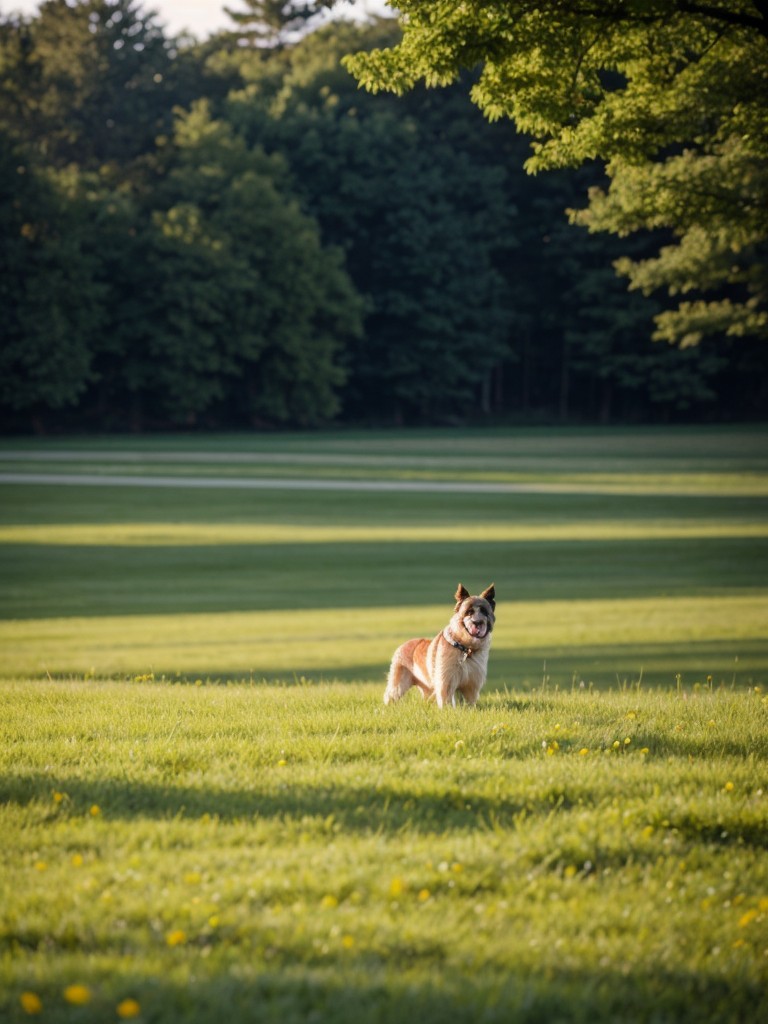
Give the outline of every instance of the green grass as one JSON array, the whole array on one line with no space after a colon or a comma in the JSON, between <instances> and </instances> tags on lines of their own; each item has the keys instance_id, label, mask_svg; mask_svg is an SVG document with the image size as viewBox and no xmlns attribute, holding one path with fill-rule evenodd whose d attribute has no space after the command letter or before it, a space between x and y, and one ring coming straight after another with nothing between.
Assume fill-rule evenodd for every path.
<instances>
[{"instance_id":1,"label":"green grass","mask_svg":"<svg viewBox=\"0 0 768 1024\"><path fill-rule=\"evenodd\" d=\"M751 1022L768 1016L768 771L768 430L731 429L436 432L4 441L0 451L0 1019L16 1022L42 1002L40 1020L76 1024L116 1020L137 1001L141 1021L204 1024L217 1021L446 1022ZM459 579L475 591L495 580L500 601L488 684L477 709L438 710L413 695L391 709L380 704L391 649L410 635L431 635L445 623ZM525 483L533 490L500 493L237 489L256 479ZM1 483L11 473L205 477L213 488ZM72 1006L63 993L71 985L86 986L89 1002Z\"/></svg>"},{"instance_id":2,"label":"green grass","mask_svg":"<svg viewBox=\"0 0 768 1024\"><path fill-rule=\"evenodd\" d=\"M765 1015L768 944L768 877L765 774L768 708L760 693L732 690L498 693L485 698L477 710L441 713L415 699L385 710L372 686L198 686L97 682L2 683L2 828L8 856L0 884L3 913L0 1013L9 1021L22 1020L21 993L37 994L47 1021L114 1020L118 1003L137 1000L144 1021L217 1021L225 1011L232 1020L433 1021L752 1021ZM85 985L92 1000L84 1007L68 1006L62 992L72 984Z\"/></svg>"},{"instance_id":3,"label":"green grass","mask_svg":"<svg viewBox=\"0 0 768 1024\"><path fill-rule=\"evenodd\" d=\"M603 687L635 679L671 685L679 672L688 680L768 684L765 598L768 592L768 430L753 428L619 431L414 432L202 438L133 438L15 442L0 444L0 471L51 471L196 475L221 485L213 488L0 484L0 675L46 677L156 673L157 677L382 679L391 650L405 632L435 633L443 624L458 580L476 589L495 581L501 604L489 685L530 688L546 678L563 687L581 679ZM251 473L315 480L353 472L369 480L403 482L418 474L458 478L459 484L493 475L548 487L569 478L578 490L504 493L239 490L228 487L222 471L246 480ZM280 642L290 613L290 648Z\"/></svg>"}]
</instances>

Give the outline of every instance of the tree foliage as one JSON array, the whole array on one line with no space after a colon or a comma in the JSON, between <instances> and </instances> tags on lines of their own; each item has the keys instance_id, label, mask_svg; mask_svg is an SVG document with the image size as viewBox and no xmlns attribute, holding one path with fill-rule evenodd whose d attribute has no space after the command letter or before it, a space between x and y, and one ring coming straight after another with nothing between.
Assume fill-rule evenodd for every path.
<instances>
[{"instance_id":1,"label":"tree foliage","mask_svg":"<svg viewBox=\"0 0 768 1024\"><path fill-rule=\"evenodd\" d=\"M80 211L66 203L5 136L0 135L0 310L2 341L0 348L0 404L14 410L27 410L36 417L43 408L58 409L74 404L83 394L92 377L93 352L90 341L100 322L98 293L94 286L95 266L76 229Z\"/></svg>"},{"instance_id":2,"label":"tree foliage","mask_svg":"<svg viewBox=\"0 0 768 1024\"><path fill-rule=\"evenodd\" d=\"M513 230L514 210L504 190L505 173L497 158L493 164L474 152L486 127L477 111L461 97L433 99L422 93L405 103L362 95L340 64L342 56L361 43L392 36L391 24L364 30L347 24L318 31L275 60L276 67L250 58L243 69L252 85L231 99L229 116L254 140L287 155L295 184L328 240L344 248L352 280L366 301L365 342L349 354L354 411L426 419L455 416L476 401L480 384L509 351L509 315L505 282L498 265L498 255L514 246ZM445 137L447 121L454 125L451 141Z\"/></svg>"},{"instance_id":3,"label":"tree foliage","mask_svg":"<svg viewBox=\"0 0 768 1024\"><path fill-rule=\"evenodd\" d=\"M235 34L239 39L264 48L274 48L286 44L292 36L307 28L309 21L317 16L321 8L327 5L310 0L240 0L245 5L238 8L225 6L225 10L236 26Z\"/></svg>"},{"instance_id":4,"label":"tree foliage","mask_svg":"<svg viewBox=\"0 0 768 1024\"><path fill-rule=\"evenodd\" d=\"M639 260L626 256L616 263L633 288L648 293L660 288L679 298L677 307L658 314L656 337L684 345L696 344L704 335L768 336L768 4L743 0L714 0L698 3L681 0L614 0L603 4L574 0L545 5L529 0L441 0L428 4L399 0L403 38L398 45L348 58L347 65L367 88L404 93L420 81L435 87L455 82L462 68L481 68L471 96L491 119L509 117L534 140L530 171L572 166L597 159L605 164L609 186L592 188L588 209L573 212L573 219L594 231L607 231L623 236L645 229L660 232L656 254Z\"/></svg>"},{"instance_id":5,"label":"tree foliage","mask_svg":"<svg viewBox=\"0 0 768 1024\"><path fill-rule=\"evenodd\" d=\"M744 139L707 165L710 117L704 113L698 150L678 143L672 130L651 146L652 114L610 160L589 159L578 173L561 165L591 156L587 125L574 116L539 142L534 158L550 172L533 177L522 169L531 143L507 116L489 122L469 99L488 87L487 66L461 71L450 88L413 87L403 97L365 92L342 66L342 56L356 49L388 62L402 35L392 19L361 25L332 22L317 30L304 15L331 3L249 3L244 13L271 35L220 34L204 41L170 39L136 0L47 0L36 17L0 16L0 401L4 427L141 429L159 427L310 426L342 417L358 422L465 422L493 416L523 420L755 415L765 409L766 349L748 336L760 314L760 210L740 205L745 188ZM690 306L688 331L731 333L704 346L650 345L652 324L678 338L681 312L660 301L674 262L678 292ZM617 66L596 76L593 125L623 117L619 100L641 79L622 77ZM559 95L550 65L530 63L530 81L546 76L551 112ZM516 5L468 3L461 10L492 18ZM438 38L456 4L430 3ZM750 75L748 60L720 89L734 96ZM563 210L577 206L588 184L596 187L589 207L568 223ZM567 65L555 32L539 59ZM562 22L587 6L564 1L548 8ZM727 43L751 26L730 19L720 34ZM611 267L616 261L637 283L631 296ZM717 126L726 119L720 96L710 103ZM759 198L763 165L757 162L750 186ZM618 217L623 238L601 229ZM641 5L606 5L617 16ZM742 218L740 247L733 242L738 213Z\"/></svg>"}]
</instances>

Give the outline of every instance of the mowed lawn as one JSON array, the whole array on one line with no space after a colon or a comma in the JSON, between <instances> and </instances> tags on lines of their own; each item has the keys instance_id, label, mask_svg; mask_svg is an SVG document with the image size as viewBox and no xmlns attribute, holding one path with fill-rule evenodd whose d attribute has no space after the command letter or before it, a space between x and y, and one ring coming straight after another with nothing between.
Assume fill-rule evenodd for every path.
<instances>
[{"instance_id":1,"label":"mowed lawn","mask_svg":"<svg viewBox=\"0 0 768 1024\"><path fill-rule=\"evenodd\" d=\"M768 430L505 431L6 442L0 448L0 993L0 1019L61 1022L150 1021L399 1022L751 1022L768 1018ZM488 685L477 709L438 710L413 695L393 708L380 703L392 647L410 635L435 633L446 621L459 580L476 592L495 580L500 604Z\"/></svg>"},{"instance_id":2,"label":"mowed lawn","mask_svg":"<svg viewBox=\"0 0 768 1024\"><path fill-rule=\"evenodd\" d=\"M489 682L491 687L647 682L671 685L681 673L685 682L768 682L768 430L752 430L458 432L256 437L5 443L0 449L0 672L6 676L139 675L198 678L383 680L392 647L409 635L435 633L445 623L458 581L477 592L494 580L500 604ZM411 489L359 490L361 484ZM8 484L8 478L59 481ZM352 489L301 489L339 485Z\"/></svg>"}]
</instances>

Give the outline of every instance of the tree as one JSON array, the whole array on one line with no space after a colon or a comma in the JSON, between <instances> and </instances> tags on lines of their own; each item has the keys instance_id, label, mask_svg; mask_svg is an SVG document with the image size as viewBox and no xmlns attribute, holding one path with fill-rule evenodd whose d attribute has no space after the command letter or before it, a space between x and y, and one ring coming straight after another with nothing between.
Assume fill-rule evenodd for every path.
<instances>
[{"instance_id":1,"label":"tree","mask_svg":"<svg viewBox=\"0 0 768 1024\"><path fill-rule=\"evenodd\" d=\"M698 343L705 335L768 337L768 2L755 0L614 0L598 5L589 0L569 0L547 5L531 0L440 0L426 5L418 0L398 0L404 37L398 45L348 57L347 65L367 89L405 93L421 80L432 87L455 83L462 68L481 68L471 96L490 119L509 117L534 139L529 171L574 166L595 158L604 162L610 186L591 190L588 208L571 215L591 231L607 231L623 236L645 229L663 232L657 255L636 261L626 256L615 264L633 288L648 292L661 288L682 301L657 315L655 337L685 346Z\"/></svg>"},{"instance_id":2,"label":"tree","mask_svg":"<svg viewBox=\"0 0 768 1024\"><path fill-rule=\"evenodd\" d=\"M31 418L38 429L42 429L44 410L59 410L76 404L92 378L93 340L100 324L100 291L95 280L95 268L79 229L81 211L70 205L52 183L43 178L10 141L0 134L0 319L2 323L2 345L0 349L0 406L12 414Z\"/></svg>"},{"instance_id":3,"label":"tree","mask_svg":"<svg viewBox=\"0 0 768 1024\"><path fill-rule=\"evenodd\" d=\"M350 353L349 410L355 416L429 420L461 417L477 409L487 377L509 351L509 308L498 256L514 246L513 213L504 191L504 166L475 156L484 146L477 137L489 128L463 95L416 95L407 102L364 95L339 61L352 46L391 36L392 25L364 28L340 24L321 29L268 61L246 53L242 69L249 87L232 97L227 116L253 141L284 154L290 165L293 185L321 226L324 239L345 249L349 272L358 291L366 298L365 336Z\"/></svg>"},{"instance_id":4,"label":"tree","mask_svg":"<svg viewBox=\"0 0 768 1024\"><path fill-rule=\"evenodd\" d=\"M212 410L229 422L293 423L306 426L332 419L339 410L339 392L344 379L342 356L346 342L359 330L359 301L343 271L339 252L321 245L316 225L281 187L282 162L246 145L227 125L211 118L208 105L202 100L186 112L179 112L173 138L169 144L164 174L143 214L127 214L139 225L133 236L112 230L123 238L110 278L114 291L113 318L106 333L120 338L120 350L106 352L104 374L119 358L120 372L110 374L113 387L127 389L136 426L148 414L160 420L190 425ZM126 332L125 313L133 301L130 329Z\"/></svg>"},{"instance_id":5,"label":"tree","mask_svg":"<svg viewBox=\"0 0 768 1024\"><path fill-rule=\"evenodd\" d=\"M80 0L72 5L65 0L45 0L37 17L30 22L7 20L0 26L0 59L3 100L0 123L48 166L65 166L73 162L82 167L96 167L112 161L124 163L154 149L156 136L171 129L173 105L184 99L174 84L174 50L151 12L146 14L136 0Z\"/></svg>"},{"instance_id":6,"label":"tree","mask_svg":"<svg viewBox=\"0 0 768 1024\"><path fill-rule=\"evenodd\" d=\"M243 0L246 10L241 10L225 7L226 14L238 25L235 35L257 46L271 48L283 45L294 35L306 27L309 21L317 15L320 9L327 5L308 0Z\"/></svg>"}]
</instances>

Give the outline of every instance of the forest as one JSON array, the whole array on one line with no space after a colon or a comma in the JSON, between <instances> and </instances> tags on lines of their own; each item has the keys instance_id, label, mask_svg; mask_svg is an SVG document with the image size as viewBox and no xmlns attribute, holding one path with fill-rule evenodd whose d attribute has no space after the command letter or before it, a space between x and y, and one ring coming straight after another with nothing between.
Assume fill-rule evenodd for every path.
<instances>
[{"instance_id":1,"label":"forest","mask_svg":"<svg viewBox=\"0 0 768 1024\"><path fill-rule=\"evenodd\" d=\"M531 140L507 116L490 121L470 99L476 68L443 89L418 84L402 94L366 91L341 61L348 55L397 45L401 31L394 18L317 19L316 5L251 2L252 14L207 40L168 37L152 12L135 0L46 0L35 17L0 13L0 428L7 432L310 428L323 425L720 421L759 419L768 404L768 349L761 337L712 332L697 345L654 340L654 322L671 302L663 288L630 288L615 266L651 256L665 240L665 227L629 233L592 232L572 214L605 179L601 160L529 174Z\"/></svg>"}]
</instances>

